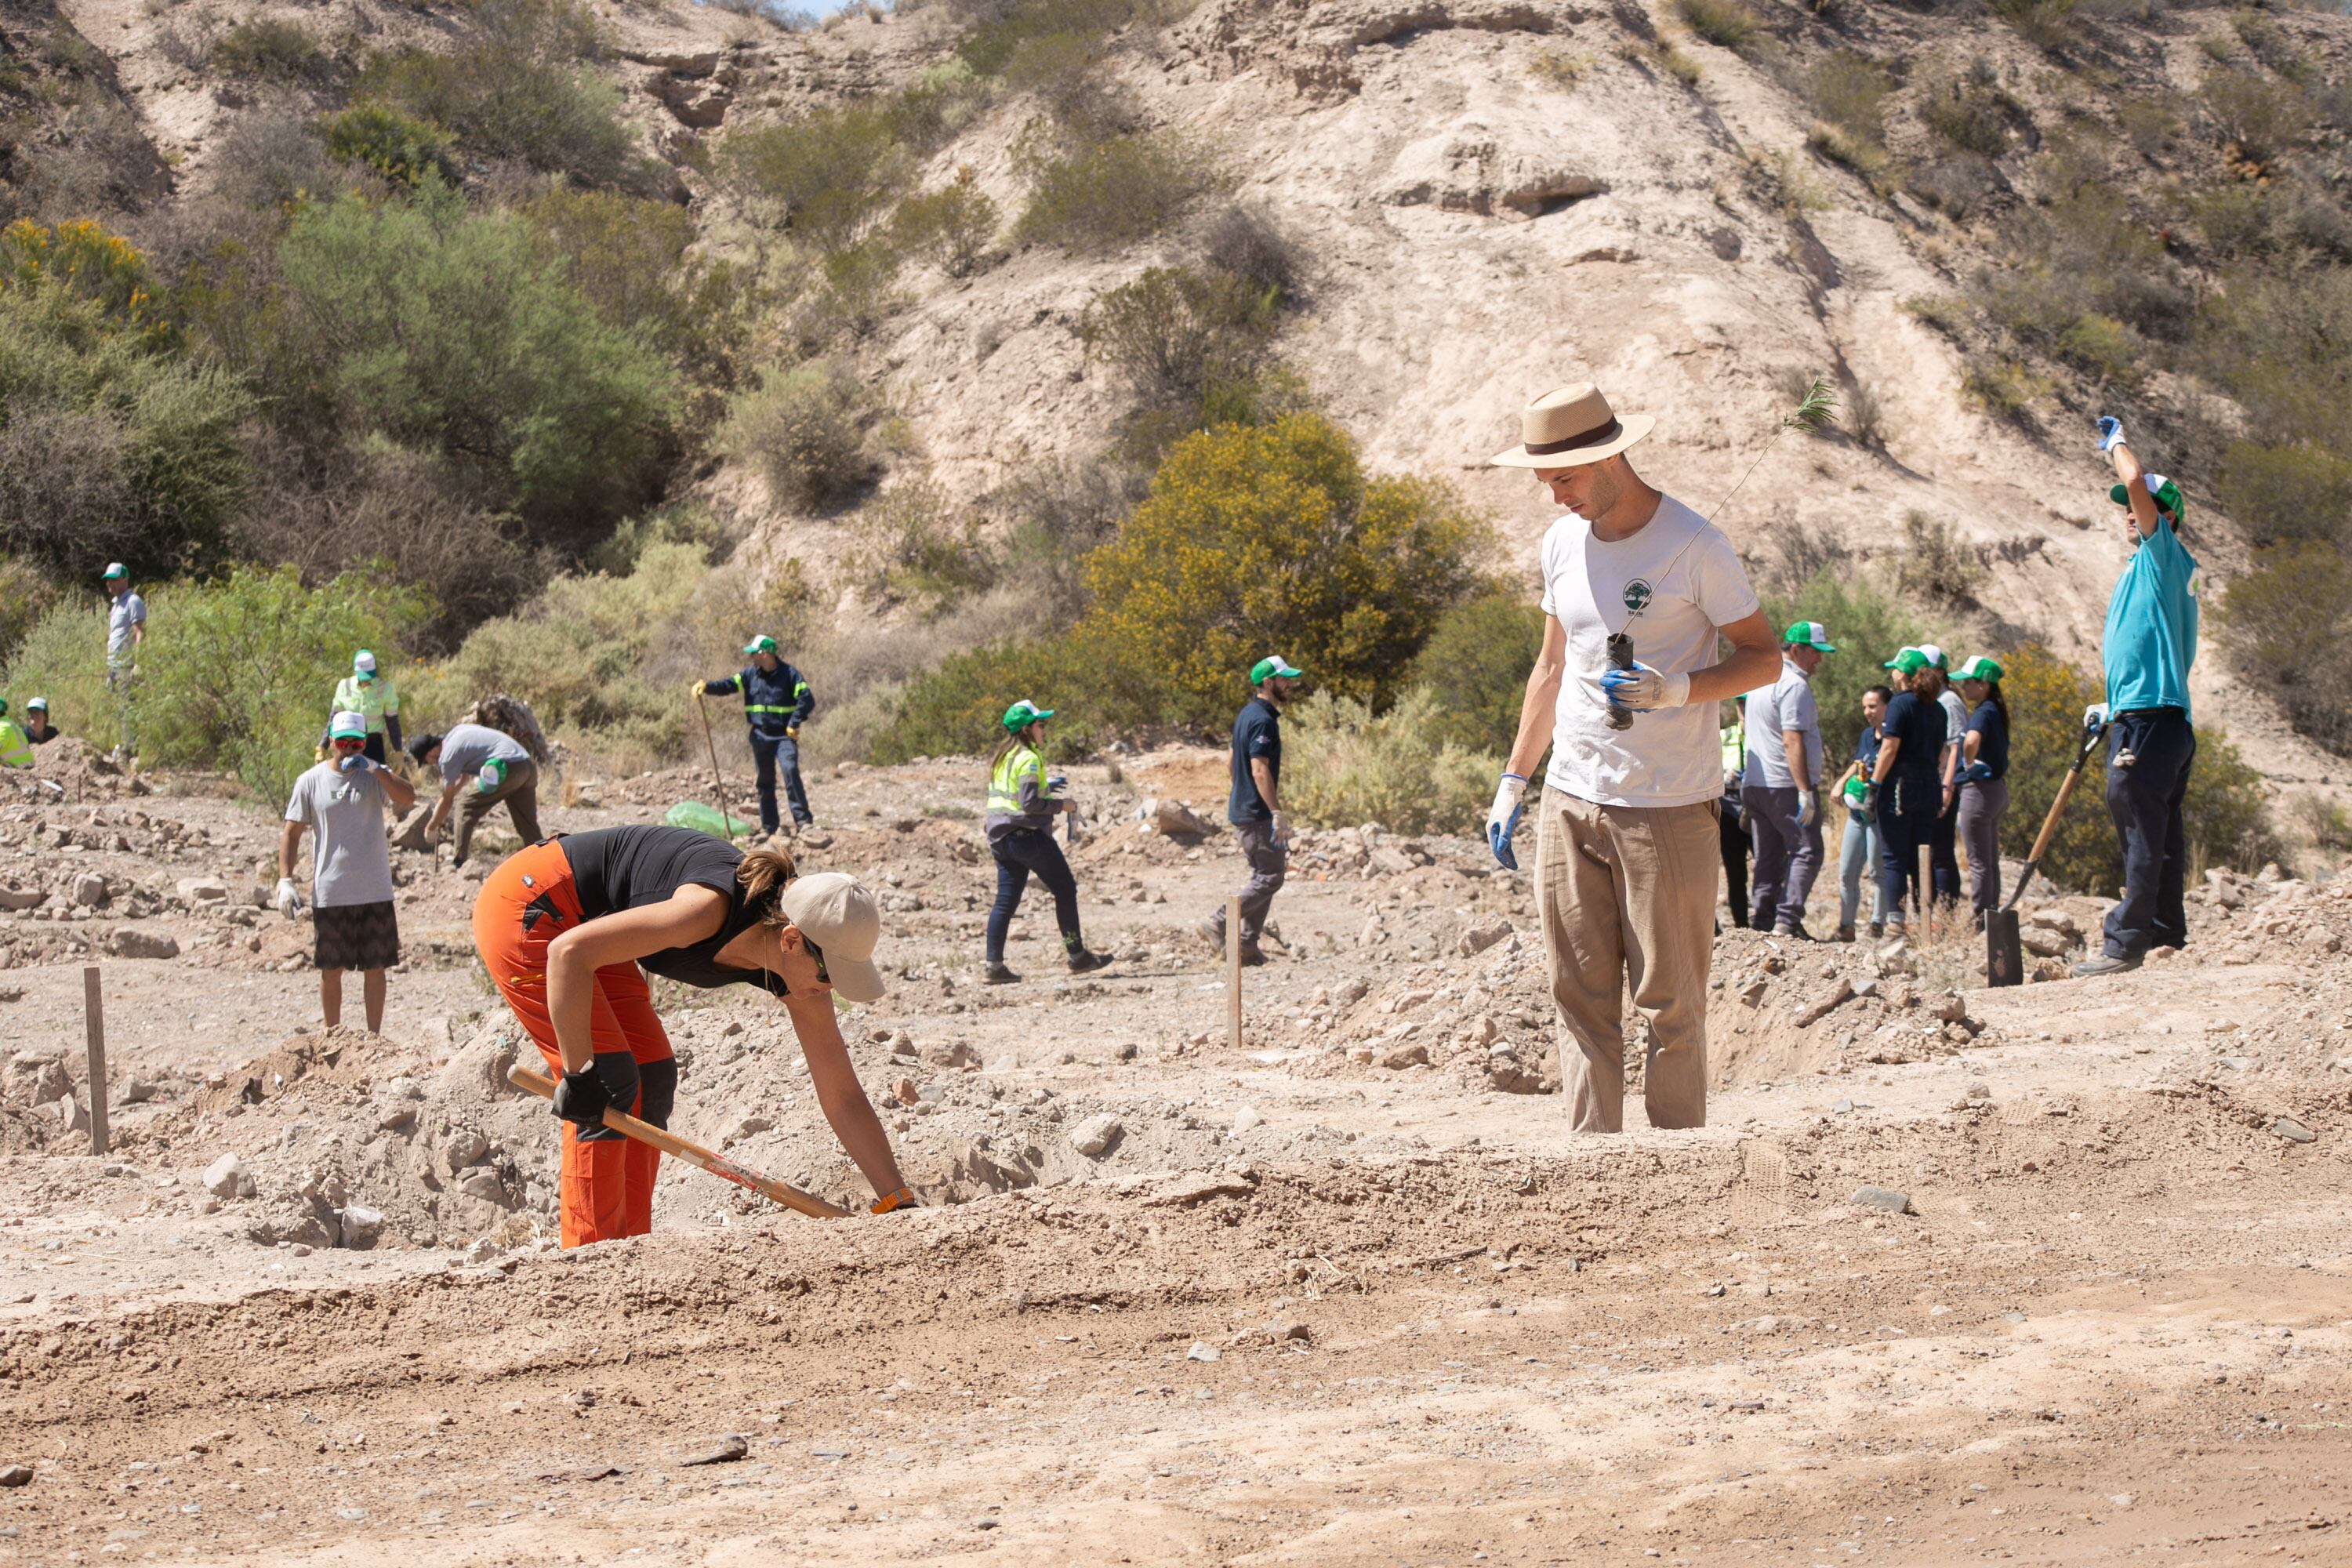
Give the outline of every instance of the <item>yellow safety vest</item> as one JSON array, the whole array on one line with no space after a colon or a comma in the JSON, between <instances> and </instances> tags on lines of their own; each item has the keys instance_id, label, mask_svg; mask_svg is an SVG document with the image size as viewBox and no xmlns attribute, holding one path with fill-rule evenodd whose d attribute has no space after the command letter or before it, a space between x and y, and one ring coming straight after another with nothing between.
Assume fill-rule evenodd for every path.
<instances>
[{"instance_id":1,"label":"yellow safety vest","mask_svg":"<svg viewBox=\"0 0 2352 1568\"><path fill-rule=\"evenodd\" d=\"M1746 752L1743 723L1723 729L1718 732L1723 771L1727 773L1738 773L1743 770Z\"/></svg>"},{"instance_id":2,"label":"yellow safety vest","mask_svg":"<svg viewBox=\"0 0 2352 1568\"><path fill-rule=\"evenodd\" d=\"M0 766L14 768L26 768L33 765L34 758L30 744L23 731L13 720L0 719Z\"/></svg>"},{"instance_id":3,"label":"yellow safety vest","mask_svg":"<svg viewBox=\"0 0 2352 1568\"><path fill-rule=\"evenodd\" d=\"M1042 756L1034 747L1024 744L1016 746L997 762L992 770L986 810L991 814L1022 815L1024 810L1020 798L1020 781L1024 773L1035 775L1040 792L1044 789Z\"/></svg>"},{"instance_id":4,"label":"yellow safety vest","mask_svg":"<svg viewBox=\"0 0 2352 1568\"><path fill-rule=\"evenodd\" d=\"M370 733L383 733L385 715L398 716L399 700L396 690L389 679L380 673L373 681L362 682L355 677L346 677L339 683L334 695L334 710L358 712L364 718Z\"/></svg>"}]
</instances>

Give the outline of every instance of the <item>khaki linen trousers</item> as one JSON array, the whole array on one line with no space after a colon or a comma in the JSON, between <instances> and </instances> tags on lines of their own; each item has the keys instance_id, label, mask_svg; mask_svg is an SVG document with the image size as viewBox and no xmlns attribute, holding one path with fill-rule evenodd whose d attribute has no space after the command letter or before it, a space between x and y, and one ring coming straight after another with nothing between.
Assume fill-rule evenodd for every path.
<instances>
[{"instance_id":1,"label":"khaki linen trousers","mask_svg":"<svg viewBox=\"0 0 2352 1568\"><path fill-rule=\"evenodd\" d=\"M1554 1000L1566 1035L1560 1050L1563 1084L1576 1131L1622 1131L1624 1086L1622 996L1627 984L1650 1034L1643 1082L1645 1112L1654 1128L1694 1128L1705 1125L1706 1075L1706 996L1720 854L1717 802L1647 809L1596 805L1547 785L1539 800L1537 887Z\"/></svg>"}]
</instances>

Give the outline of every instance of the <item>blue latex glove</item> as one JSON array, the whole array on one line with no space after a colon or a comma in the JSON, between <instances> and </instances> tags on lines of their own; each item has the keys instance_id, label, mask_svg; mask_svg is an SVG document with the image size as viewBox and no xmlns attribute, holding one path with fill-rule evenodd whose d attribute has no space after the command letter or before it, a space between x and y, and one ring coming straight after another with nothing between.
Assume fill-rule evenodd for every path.
<instances>
[{"instance_id":1,"label":"blue latex glove","mask_svg":"<svg viewBox=\"0 0 2352 1568\"><path fill-rule=\"evenodd\" d=\"M348 774L357 773L362 773L372 772L375 764L362 752L340 758L337 763L339 772Z\"/></svg>"},{"instance_id":2,"label":"blue latex glove","mask_svg":"<svg viewBox=\"0 0 2352 1568\"><path fill-rule=\"evenodd\" d=\"M1519 867L1510 840L1523 811L1523 798L1528 781L1521 776L1507 773L1502 775L1486 826L1490 850L1496 862L1506 869L1516 870Z\"/></svg>"},{"instance_id":3,"label":"blue latex glove","mask_svg":"<svg viewBox=\"0 0 2352 1568\"><path fill-rule=\"evenodd\" d=\"M2111 416L2099 417L2097 424L2100 437L2096 449L2102 453L2109 452L2116 446L2124 444L2126 439L2119 419Z\"/></svg>"},{"instance_id":4,"label":"blue latex glove","mask_svg":"<svg viewBox=\"0 0 2352 1568\"><path fill-rule=\"evenodd\" d=\"M1601 674L1599 683L1610 705L1620 710L1646 711L1683 706L1688 701L1689 678L1686 672L1664 672L1638 662L1630 669L1609 668Z\"/></svg>"}]
</instances>

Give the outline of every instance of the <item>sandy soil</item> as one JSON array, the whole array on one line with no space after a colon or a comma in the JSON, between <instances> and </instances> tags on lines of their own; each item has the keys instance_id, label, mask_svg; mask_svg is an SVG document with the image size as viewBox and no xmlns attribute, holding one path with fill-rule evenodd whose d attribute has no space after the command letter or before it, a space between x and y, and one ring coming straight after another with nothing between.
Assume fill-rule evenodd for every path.
<instances>
[{"instance_id":1,"label":"sandy soil","mask_svg":"<svg viewBox=\"0 0 2352 1568\"><path fill-rule=\"evenodd\" d=\"M667 1171L654 1237L563 1255L547 1240L553 1133L542 1104L498 1087L514 1044L461 944L472 879L404 856L404 967L383 1035L318 1035L305 931L246 904L274 825L236 804L81 773L0 813L15 887L65 895L0 919L11 1056L0 1076L0 1460L32 1471L0 1497L0 1561L1003 1563L2350 1562L2352 1271L2343 1134L2352 1105L2352 884L2221 880L2200 892L2189 953L2120 979L1980 990L1964 939L1893 954L1725 933L1711 1014L1717 1087L1707 1130L1579 1139L1566 1133L1526 879L1488 876L1473 845L1352 832L1311 837L1276 912L1286 951L1247 980L1249 1037L1230 1048L1216 961L1187 930L1239 877L1222 835L1192 846L1136 830L1140 800L1177 795L1213 816L1215 769L1196 754L1079 772L1098 831L1076 850L1090 934L1121 958L1102 978L1055 978L1049 918L1016 929L1017 989L977 987L978 924L993 883L968 818L976 769L947 763L812 781L831 842L807 855L888 888L892 995L847 1020L861 1066L932 1209L824 1223L772 1211L695 1170ZM753 999L661 996L686 1064L679 1129L837 1197L861 1195L808 1097L787 1034ZM79 966L103 962L115 1148L86 1152ZM669 776L594 784L551 826L648 819L685 786ZM2097 904L2028 897L2053 957ZM253 1195L206 1192L206 1169L234 1152ZM116 958L125 927L177 945L170 959ZM1907 1214L1849 1202L1865 1184L1902 1193ZM1072 1136L1108 1115L1119 1130L1092 1156ZM110 883L106 909L70 901L88 874Z\"/></svg>"}]
</instances>

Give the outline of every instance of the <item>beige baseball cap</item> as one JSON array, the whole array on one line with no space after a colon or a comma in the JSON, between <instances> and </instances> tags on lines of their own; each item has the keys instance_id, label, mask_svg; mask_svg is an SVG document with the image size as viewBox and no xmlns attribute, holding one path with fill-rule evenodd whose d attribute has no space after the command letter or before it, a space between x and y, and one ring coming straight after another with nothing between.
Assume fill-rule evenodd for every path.
<instances>
[{"instance_id":1,"label":"beige baseball cap","mask_svg":"<svg viewBox=\"0 0 2352 1568\"><path fill-rule=\"evenodd\" d=\"M880 932L879 910L873 895L848 873L823 872L797 878L787 884L779 896L779 907L788 921L822 952L829 981L837 994L853 1002L868 1003L880 999L885 990L880 972L871 961Z\"/></svg>"}]
</instances>

